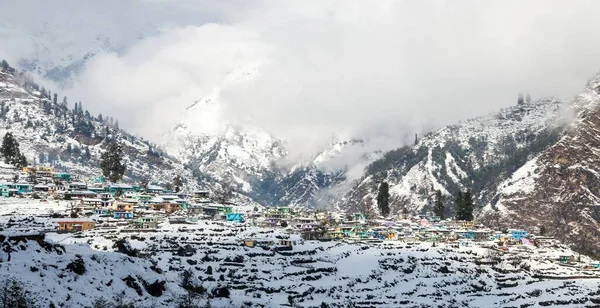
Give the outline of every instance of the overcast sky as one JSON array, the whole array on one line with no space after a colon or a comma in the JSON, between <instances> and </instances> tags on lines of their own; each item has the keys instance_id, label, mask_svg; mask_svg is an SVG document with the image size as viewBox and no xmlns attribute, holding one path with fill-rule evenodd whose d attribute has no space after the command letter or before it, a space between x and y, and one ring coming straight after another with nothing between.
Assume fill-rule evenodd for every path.
<instances>
[{"instance_id":1,"label":"overcast sky","mask_svg":"<svg viewBox=\"0 0 600 308\"><path fill-rule=\"evenodd\" d=\"M117 52L99 54L86 65L74 88L66 91L73 100L81 100L88 109L119 117L122 126L138 134L159 142L166 132L186 114L185 108L201 98L216 97L223 106L217 119L196 119L218 123L246 121L250 117L258 125L276 136L288 139L291 152L309 152L330 141L334 135L340 138L363 137L378 139L384 147L399 146L414 132L422 132L513 105L519 92L529 92L533 98L544 96L572 97L600 70L600 1L327 1L323 0L279 1L51 1L1 0L0 7L6 25L24 25L24 32L36 31L44 20L63 25L61 36L74 37L84 46L72 47L85 50L84 38L103 33L124 47ZM0 43L12 38L11 45L0 44L0 51L13 59L28 52L28 43L11 37L16 31L0 31ZM253 72L250 80L228 82L238 72ZM139 32L149 27L158 30L140 38Z\"/></svg>"}]
</instances>

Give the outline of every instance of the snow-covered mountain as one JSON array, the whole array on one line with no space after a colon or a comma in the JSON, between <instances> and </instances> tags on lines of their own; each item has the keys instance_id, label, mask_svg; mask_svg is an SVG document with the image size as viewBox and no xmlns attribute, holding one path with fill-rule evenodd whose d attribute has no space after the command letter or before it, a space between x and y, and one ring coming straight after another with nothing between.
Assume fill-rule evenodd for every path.
<instances>
[{"instance_id":1,"label":"snow-covered mountain","mask_svg":"<svg viewBox=\"0 0 600 308\"><path fill-rule=\"evenodd\" d=\"M173 156L182 161L204 181L232 186L236 191L264 205L277 205L311 207L328 205L330 198L337 197L337 192L342 190L338 185L345 184L345 171L356 167L334 162L347 152L360 150L367 151L360 139L343 142L335 142L303 161L289 161L286 140L278 139L260 127L259 123L255 123L251 114L240 122L232 122L224 115L226 109L220 95L223 87L243 83L251 83L260 73L260 69L254 65L231 71L223 76L222 83L211 90L209 95L194 102L182 111L181 119L164 138L165 142L164 148ZM369 162L375 156L366 156L363 161Z\"/></svg>"},{"instance_id":2,"label":"snow-covered mountain","mask_svg":"<svg viewBox=\"0 0 600 308\"><path fill-rule=\"evenodd\" d=\"M417 213L428 210L433 201L434 193L439 190L448 198L459 190L470 189L474 194L478 204L485 204L493 197L499 184L530 159L556 142L563 129L563 114L560 102L550 99L541 100L507 108L499 112L446 127L428 134L412 146L406 146L389 152L368 166L363 177L344 197L337 201L338 206L348 209L369 211L375 209L377 190L380 182L385 181L390 184L391 206L393 212L410 212Z\"/></svg>"},{"instance_id":3,"label":"snow-covered mountain","mask_svg":"<svg viewBox=\"0 0 600 308\"><path fill-rule=\"evenodd\" d=\"M144 140L129 134L107 121L91 115L79 103L77 108L67 106L60 101L54 102L46 90L33 83L27 75L16 72L0 71L0 136L10 130L20 144L21 151L26 155L28 161L52 165L59 170L68 170L75 174L84 178L100 174L99 157L112 142L119 142L122 146L127 167L126 180L135 181L147 175L154 183L164 183L171 180L177 175L181 176L190 189L198 186L190 170L186 169L182 163L161 153L156 146Z\"/></svg>"},{"instance_id":4,"label":"snow-covered mountain","mask_svg":"<svg viewBox=\"0 0 600 308\"><path fill-rule=\"evenodd\" d=\"M17 62L19 68L39 75L53 81L62 86L69 86L88 60L100 53L119 53L139 40L159 33L158 29L152 24L141 25L137 28L115 31L112 25L101 24L97 21L83 21L76 17L66 19L40 22L36 22L25 26L18 23L0 23L0 40L4 32L7 42L15 37L19 38L21 44L27 47L27 51Z\"/></svg>"},{"instance_id":5,"label":"snow-covered mountain","mask_svg":"<svg viewBox=\"0 0 600 308\"><path fill-rule=\"evenodd\" d=\"M559 141L524 164L508 178L500 184L496 195L485 206L480 216L481 220L493 226L508 226L523 225L533 229L540 229L587 253L596 254L600 253L600 235L597 231L600 227L600 214L598 206L600 202L600 118L600 76L596 76L589 83L584 91L574 99L572 116L574 120Z\"/></svg>"}]
</instances>

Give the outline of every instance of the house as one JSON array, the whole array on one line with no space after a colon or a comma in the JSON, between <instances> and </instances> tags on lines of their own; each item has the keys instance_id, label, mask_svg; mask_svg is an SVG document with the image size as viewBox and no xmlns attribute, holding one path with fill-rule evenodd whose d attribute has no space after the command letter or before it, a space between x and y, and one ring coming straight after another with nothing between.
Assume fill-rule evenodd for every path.
<instances>
[{"instance_id":1,"label":"house","mask_svg":"<svg viewBox=\"0 0 600 308\"><path fill-rule=\"evenodd\" d=\"M92 182L95 183L104 183L106 182L106 178L103 176L96 176L92 178Z\"/></svg>"},{"instance_id":2,"label":"house","mask_svg":"<svg viewBox=\"0 0 600 308\"><path fill-rule=\"evenodd\" d=\"M94 208L101 207L105 207L109 204L106 204L104 200L97 198L82 198L81 201L81 205L84 207L89 207Z\"/></svg>"},{"instance_id":3,"label":"house","mask_svg":"<svg viewBox=\"0 0 600 308\"><path fill-rule=\"evenodd\" d=\"M367 219L366 218L362 213L353 213L351 217L351 220L355 222L363 222Z\"/></svg>"},{"instance_id":4,"label":"house","mask_svg":"<svg viewBox=\"0 0 600 308\"><path fill-rule=\"evenodd\" d=\"M129 185L123 184L113 184L108 187L108 192L114 196L115 195L125 195L125 193L129 192L133 192L133 187Z\"/></svg>"},{"instance_id":5,"label":"house","mask_svg":"<svg viewBox=\"0 0 600 308\"><path fill-rule=\"evenodd\" d=\"M187 209L188 205L188 204L187 200L183 199L176 199L172 201L176 203L177 203L181 209Z\"/></svg>"},{"instance_id":6,"label":"house","mask_svg":"<svg viewBox=\"0 0 600 308\"><path fill-rule=\"evenodd\" d=\"M244 221L243 216L241 213L229 213L227 214L226 215L226 219L227 221L231 221L241 223Z\"/></svg>"},{"instance_id":7,"label":"house","mask_svg":"<svg viewBox=\"0 0 600 308\"><path fill-rule=\"evenodd\" d=\"M121 202L117 202L113 203L113 209L114 211L123 212L133 212L133 208L134 204L133 203Z\"/></svg>"},{"instance_id":8,"label":"house","mask_svg":"<svg viewBox=\"0 0 600 308\"><path fill-rule=\"evenodd\" d=\"M106 192L106 188L105 187L97 186L93 185L95 186L92 186L88 187L88 190L99 194L102 193Z\"/></svg>"},{"instance_id":9,"label":"house","mask_svg":"<svg viewBox=\"0 0 600 308\"><path fill-rule=\"evenodd\" d=\"M265 217L271 219L283 219L287 218L291 216L291 212L289 208L290 207L277 207L273 208L269 208L267 213L265 213Z\"/></svg>"},{"instance_id":10,"label":"house","mask_svg":"<svg viewBox=\"0 0 600 308\"><path fill-rule=\"evenodd\" d=\"M9 188L16 189L18 195L19 194L24 194L31 193L32 191L32 185L28 183L16 183L12 184L8 184L9 186Z\"/></svg>"},{"instance_id":11,"label":"house","mask_svg":"<svg viewBox=\"0 0 600 308\"><path fill-rule=\"evenodd\" d=\"M0 184L0 195L3 197L9 197L10 195L9 191L10 189L8 185L9 184L2 183L4 184Z\"/></svg>"},{"instance_id":12,"label":"house","mask_svg":"<svg viewBox=\"0 0 600 308\"><path fill-rule=\"evenodd\" d=\"M109 216L110 214L110 210L106 208L102 208L100 209L96 209L95 208L94 213L101 216Z\"/></svg>"},{"instance_id":13,"label":"house","mask_svg":"<svg viewBox=\"0 0 600 308\"><path fill-rule=\"evenodd\" d=\"M165 192L165 190L163 187L155 185L148 185L145 190L148 193L161 194Z\"/></svg>"},{"instance_id":14,"label":"house","mask_svg":"<svg viewBox=\"0 0 600 308\"><path fill-rule=\"evenodd\" d=\"M282 240L279 240L278 244L273 246L272 249L272 250L277 251L291 251L293 248L293 242L289 240L285 239L280 239Z\"/></svg>"},{"instance_id":15,"label":"house","mask_svg":"<svg viewBox=\"0 0 600 308\"><path fill-rule=\"evenodd\" d=\"M543 236L534 236L533 238L534 244L535 246L540 247L550 247L555 245L559 242L553 237Z\"/></svg>"},{"instance_id":16,"label":"house","mask_svg":"<svg viewBox=\"0 0 600 308\"><path fill-rule=\"evenodd\" d=\"M43 184L40 183L33 186L33 191L38 192L47 192L51 189L50 188L48 185Z\"/></svg>"},{"instance_id":17,"label":"house","mask_svg":"<svg viewBox=\"0 0 600 308\"><path fill-rule=\"evenodd\" d=\"M337 227L335 228L333 228L329 230L328 229L328 233L329 237L330 237L334 239L341 239L344 237L344 233L342 232L341 228Z\"/></svg>"},{"instance_id":18,"label":"house","mask_svg":"<svg viewBox=\"0 0 600 308\"><path fill-rule=\"evenodd\" d=\"M429 221L432 222L438 222L442 219L441 218L440 216L433 215L429 215L425 218Z\"/></svg>"},{"instance_id":19,"label":"house","mask_svg":"<svg viewBox=\"0 0 600 308\"><path fill-rule=\"evenodd\" d=\"M189 205L187 208L187 214L192 216L204 214L204 210L203 206L199 205Z\"/></svg>"},{"instance_id":20,"label":"house","mask_svg":"<svg viewBox=\"0 0 600 308\"><path fill-rule=\"evenodd\" d=\"M566 264L575 262L575 257L572 255L563 255L559 256L559 262L562 264Z\"/></svg>"},{"instance_id":21,"label":"house","mask_svg":"<svg viewBox=\"0 0 600 308\"><path fill-rule=\"evenodd\" d=\"M474 236L474 231L470 230L456 230L455 233L459 239L466 239L473 240L475 235Z\"/></svg>"},{"instance_id":22,"label":"house","mask_svg":"<svg viewBox=\"0 0 600 308\"><path fill-rule=\"evenodd\" d=\"M256 241L251 239L247 239L243 240L243 242L244 246L252 248L256 246Z\"/></svg>"},{"instance_id":23,"label":"house","mask_svg":"<svg viewBox=\"0 0 600 308\"><path fill-rule=\"evenodd\" d=\"M97 198L104 200L112 200L113 198L111 194L103 192L104 193L99 193L97 196Z\"/></svg>"},{"instance_id":24,"label":"house","mask_svg":"<svg viewBox=\"0 0 600 308\"><path fill-rule=\"evenodd\" d=\"M515 240L520 240L520 239L528 236L528 232L520 229L509 229L508 231Z\"/></svg>"},{"instance_id":25,"label":"house","mask_svg":"<svg viewBox=\"0 0 600 308\"><path fill-rule=\"evenodd\" d=\"M71 174L70 173L60 172L55 174L55 178L60 181L66 181L68 182L72 180Z\"/></svg>"},{"instance_id":26,"label":"house","mask_svg":"<svg viewBox=\"0 0 600 308\"><path fill-rule=\"evenodd\" d=\"M459 228L466 229L472 229L474 226L474 221L456 221L457 224Z\"/></svg>"},{"instance_id":27,"label":"house","mask_svg":"<svg viewBox=\"0 0 600 308\"><path fill-rule=\"evenodd\" d=\"M66 219L57 221L58 225L58 232L67 232L82 231L89 230L95 228L95 221L88 219Z\"/></svg>"},{"instance_id":28,"label":"house","mask_svg":"<svg viewBox=\"0 0 600 308\"><path fill-rule=\"evenodd\" d=\"M491 236L493 238L491 230L474 230L473 233L473 240L476 241L480 242L483 241L489 241Z\"/></svg>"},{"instance_id":29,"label":"house","mask_svg":"<svg viewBox=\"0 0 600 308\"><path fill-rule=\"evenodd\" d=\"M163 202L161 203L151 203L150 206L152 210L156 210L157 211L162 210L166 212L167 213L172 213L180 209L180 205L175 202Z\"/></svg>"},{"instance_id":30,"label":"house","mask_svg":"<svg viewBox=\"0 0 600 308\"><path fill-rule=\"evenodd\" d=\"M153 200L153 196L151 195L143 194L139 194L133 197L138 200L138 202L145 204L149 203L152 198Z\"/></svg>"},{"instance_id":31,"label":"house","mask_svg":"<svg viewBox=\"0 0 600 308\"><path fill-rule=\"evenodd\" d=\"M86 190L84 191L74 191L66 192L65 195L66 198L76 199L87 198L94 198L96 195L96 193L91 191Z\"/></svg>"},{"instance_id":32,"label":"house","mask_svg":"<svg viewBox=\"0 0 600 308\"><path fill-rule=\"evenodd\" d=\"M29 175L35 174L36 177L50 177L50 178L54 177L55 172L53 168L49 167L39 166L32 166L28 167L23 167L23 172Z\"/></svg>"},{"instance_id":33,"label":"house","mask_svg":"<svg viewBox=\"0 0 600 308\"><path fill-rule=\"evenodd\" d=\"M227 214L232 212L232 207L228 206L224 206L219 204L208 204L210 205L206 205L202 206L204 214L212 217L213 216L223 213L223 214Z\"/></svg>"},{"instance_id":34,"label":"house","mask_svg":"<svg viewBox=\"0 0 600 308\"><path fill-rule=\"evenodd\" d=\"M115 211L113 213L113 217L116 219L133 219L134 217L134 216L133 212Z\"/></svg>"},{"instance_id":35,"label":"house","mask_svg":"<svg viewBox=\"0 0 600 308\"><path fill-rule=\"evenodd\" d=\"M209 191L205 190L201 190L199 191L194 191L193 194L193 198L204 199L208 199L210 196Z\"/></svg>"},{"instance_id":36,"label":"house","mask_svg":"<svg viewBox=\"0 0 600 308\"><path fill-rule=\"evenodd\" d=\"M86 183L80 182L73 182L68 184L67 190L72 191L86 191L88 190L88 186Z\"/></svg>"},{"instance_id":37,"label":"house","mask_svg":"<svg viewBox=\"0 0 600 308\"><path fill-rule=\"evenodd\" d=\"M157 228L158 224L156 217L149 216L145 216L137 219L133 222L135 228L146 229L153 229Z\"/></svg>"}]
</instances>

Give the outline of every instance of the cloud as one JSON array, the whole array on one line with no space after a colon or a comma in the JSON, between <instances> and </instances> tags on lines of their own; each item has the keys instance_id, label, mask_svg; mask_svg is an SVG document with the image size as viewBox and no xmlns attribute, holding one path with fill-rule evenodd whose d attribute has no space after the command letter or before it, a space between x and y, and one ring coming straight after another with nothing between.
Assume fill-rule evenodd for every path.
<instances>
[{"instance_id":1,"label":"cloud","mask_svg":"<svg viewBox=\"0 0 600 308\"><path fill-rule=\"evenodd\" d=\"M515 104L517 92L530 92L533 97L552 95L567 98L577 93L600 67L599 4L581 1L510 1L494 2L468 1L219 1L199 4L195 1L174 2L153 0L145 2L152 7L143 11L162 12L166 15L157 22L161 34L136 41L123 51L98 55L88 63L68 96L82 101L90 109L119 117L122 126L154 141L162 141L163 135L179 121L190 116L186 110L194 101L210 98L218 99L222 105L220 113L209 119L200 116L187 122L236 123L252 118L254 123L276 136L287 140L290 153L295 158L310 156L334 139L362 138L375 141L370 147L389 149L411 141L413 132L419 133ZM240 82L230 82L231 76L240 71L260 71L254 78ZM195 21L192 15L204 11L202 20ZM133 19L142 18L133 12Z\"/></svg>"}]
</instances>

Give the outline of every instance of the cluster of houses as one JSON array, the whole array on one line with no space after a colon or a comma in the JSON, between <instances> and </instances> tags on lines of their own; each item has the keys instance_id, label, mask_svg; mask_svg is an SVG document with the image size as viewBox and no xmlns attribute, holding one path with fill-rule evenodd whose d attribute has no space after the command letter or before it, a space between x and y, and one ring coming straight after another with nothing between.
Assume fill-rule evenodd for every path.
<instances>
[{"instance_id":1,"label":"cluster of houses","mask_svg":"<svg viewBox=\"0 0 600 308\"><path fill-rule=\"evenodd\" d=\"M215 203L211 200L209 191L196 191L190 194L172 191L156 185L149 185L145 187L120 183L108 183L104 177L98 176L91 178L86 181L75 179L70 173L62 172L56 172L52 167L34 166L24 168L18 175L11 179L5 178L0 183L0 192L3 197L26 197L44 200L48 199L65 200L69 203L68 219L63 219L58 222L59 231L65 232L89 230L95 228L98 221L126 221L132 228L147 229L155 229L160 221L168 217L171 222L187 222L191 216L197 219L220 219L230 221L243 222L243 214L234 212L232 205Z\"/></svg>"},{"instance_id":2,"label":"cluster of houses","mask_svg":"<svg viewBox=\"0 0 600 308\"><path fill-rule=\"evenodd\" d=\"M517 245L528 245L540 247L552 246L558 243L554 238L530 235L526 230L514 229L499 231L489 229L472 221L443 220L436 216L430 215L411 216L401 215L388 219L367 219L362 213L343 214L286 207L258 208L245 213L235 212L235 205L212 202L209 191L196 191L190 194L173 192L157 185L148 185L144 187L133 185L109 183L102 177L98 176L85 181L74 180L70 173L56 172L50 167L25 167L19 178L27 178L25 181L0 181L0 192L3 197L21 196L44 199L49 198L68 200L70 205L68 211L69 218L58 220L58 232L72 232L90 230L111 222L126 226L134 230L156 230L161 222L167 220L171 223L193 223L199 220L218 220L236 222L246 222L255 226L284 229L288 234L300 234L303 240L342 241L353 243L363 242L401 241L406 243L425 242L445 242L457 247L474 245L479 242L494 243L500 250ZM278 244L271 240L245 239L242 243L248 247L265 246L276 246L282 249L290 249L296 240L282 239ZM559 262L567 264L572 261L572 256L563 256Z\"/></svg>"}]
</instances>

